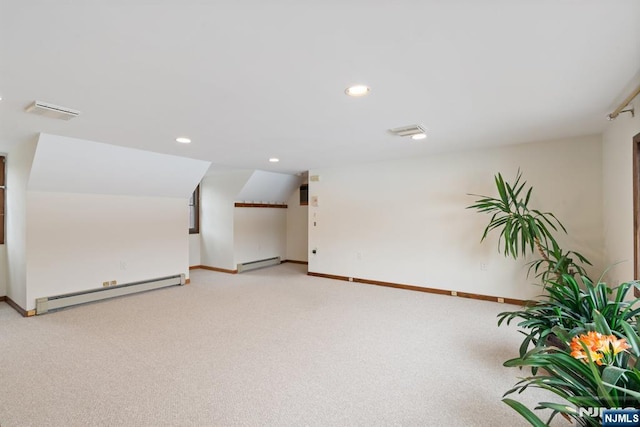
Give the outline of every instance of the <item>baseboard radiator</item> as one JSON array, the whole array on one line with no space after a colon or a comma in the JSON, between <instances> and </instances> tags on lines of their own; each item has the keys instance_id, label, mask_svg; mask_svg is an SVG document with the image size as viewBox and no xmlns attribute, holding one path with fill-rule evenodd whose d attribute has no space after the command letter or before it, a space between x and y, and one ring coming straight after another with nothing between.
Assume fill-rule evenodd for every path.
<instances>
[{"instance_id":1,"label":"baseboard radiator","mask_svg":"<svg viewBox=\"0 0 640 427\"><path fill-rule=\"evenodd\" d=\"M77 292L41 298L36 299L36 314L38 315L68 307L136 293L148 291L171 286L183 285L186 283L185 274L175 275L118 285L107 287L98 288Z\"/></svg>"},{"instance_id":2,"label":"baseboard radiator","mask_svg":"<svg viewBox=\"0 0 640 427\"><path fill-rule=\"evenodd\" d=\"M245 271L276 265L280 265L281 261L280 257L273 257L270 258L254 261L242 263L237 264L237 269L238 273Z\"/></svg>"}]
</instances>

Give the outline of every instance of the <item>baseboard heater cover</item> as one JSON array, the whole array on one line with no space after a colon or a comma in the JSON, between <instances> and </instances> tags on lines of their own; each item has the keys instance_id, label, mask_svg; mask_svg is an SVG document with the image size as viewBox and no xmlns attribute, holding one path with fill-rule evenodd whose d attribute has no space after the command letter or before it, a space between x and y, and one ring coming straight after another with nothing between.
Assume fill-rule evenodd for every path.
<instances>
[{"instance_id":1,"label":"baseboard heater cover","mask_svg":"<svg viewBox=\"0 0 640 427\"><path fill-rule=\"evenodd\" d=\"M265 259L242 263L237 264L237 269L238 273L245 271L276 265L280 265L281 261L280 257L273 257Z\"/></svg>"},{"instance_id":2,"label":"baseboard heater cover","mask_svg":"<svg viewBox=\"0 0 640 427\"><path fill-rule=\"evenodd\" d=\"M171 286L186 285L185 273L177 275L169 276L141 281L107 287L91 289L90 290L70 293L36 299L36 314L40 315L51 311L68 307L102 300L136 293L148 291Z\"/></svg>"}]
</instances>

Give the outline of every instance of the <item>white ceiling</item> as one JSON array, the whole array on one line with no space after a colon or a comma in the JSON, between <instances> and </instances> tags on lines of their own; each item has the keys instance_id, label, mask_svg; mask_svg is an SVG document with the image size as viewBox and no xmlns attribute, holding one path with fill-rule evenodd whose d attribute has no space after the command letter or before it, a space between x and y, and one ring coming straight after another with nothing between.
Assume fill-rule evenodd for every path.
<instances>
[{"instance_id":1,"label":"white ceiling","mask_svg":"<svg viewBox=\"0 0 640 427\"><path fill-rule=\"evenodd\" d=\"M0 0L0 150L7 151L11 145L44 132L206 160L222 166L292 173L320 167L424 155L439 151L518 143L598 133L608 125L605 117L640 81L640 0L491 0L299 1L65 0ZM22 112L35 99L80 110L82 115L70 121L59 121ZM429 139L417 142L387 134L386 129L417 123L427 126ZM349 98L342 91L352 83L364 83L372 87L369 97ZM176 143L174 138L185 135L194 141L189 146ZM277 165L267 162L273 156L282 159Z\"/></svg>"},{"instance_id":2,"label":"white ceiling","mask_svg":"<svg viewBox=\"0 0 640 427\"><path fill-rule=\"evenodd\" d=\"M267 172L260 170L255 170L247 181L242 189L235 198L236 201L254 203L282 203L286 204L295 189L299 187L301 181L300 177L279 173Z\"/></svg>"},{"instance_id":3,"label":"white ceiling","mask_svg":"<svg viewBox=\"0 0 640 427\"><path fill-rule=\"evenodd\" d=\"M210 162L116 146L54 135L40 134L29 177L28 189L34 191L124 195L143 196L181 197L186 199L190 196L209 168Z\"/></svg>"}]
</instances>

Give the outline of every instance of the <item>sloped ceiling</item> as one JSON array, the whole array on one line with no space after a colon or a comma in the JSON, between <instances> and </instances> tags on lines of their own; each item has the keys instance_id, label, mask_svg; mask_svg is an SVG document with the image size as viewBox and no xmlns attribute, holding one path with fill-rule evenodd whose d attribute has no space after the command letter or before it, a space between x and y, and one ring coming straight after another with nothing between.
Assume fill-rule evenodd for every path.
<instances>
[{"instance_id":1,"label":"sloped ceiling","mask_svg":"<svg viewBox=\"0 0 640 427\"><path fill-rule=\"evenodd\" d=\"M254 203L286 203L293 192L300 184L303 178L287 174L262 171L254 171L240 192L236 197L236 201Z\"/></svg>"},{"instance_id":2,"label":"sloped ceiling","mask_svg":"<svg viewBox=\"0 0 640 427\"><path fill-rule=\"evenodd\" d=\"M290 0L204 1L102 1L0 0L0 151L42 132L204 160L234 168L293 173L321 167L425 155L435 152L519 143L599 133L608 125L605 117L640 81L640 0L548 0L526 1L498 0L294 1ZM80 117L66 122L25 114L23 109L35 99L80 110ZM419 142L390 136L386 129L418 123L428 127L429 139ZM372 86L369 97L347 98L343 89L356 82ZM174 138L185 135L193 139L190 145L178 145ZM267 161L274 155L282 160L275 165Z\"/></svg>"},{"instance_id":3,"label":"sloped ceiling","mask_svg":"<svg viewBox=\"0 0 640 427\"><path fill-rule=\"evenodd\" d=\"M188 198L209 168L210 162L174 156L83 140L52 135L42 134L38 141L28 183L28 190L57 192L80 193Z\"/></svg>"}]
</instances>

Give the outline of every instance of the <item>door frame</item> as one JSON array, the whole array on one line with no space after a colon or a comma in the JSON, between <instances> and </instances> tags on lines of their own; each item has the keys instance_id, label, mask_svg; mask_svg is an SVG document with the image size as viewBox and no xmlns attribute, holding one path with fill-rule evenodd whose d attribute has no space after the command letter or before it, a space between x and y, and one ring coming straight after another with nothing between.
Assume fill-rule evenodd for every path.
<instances>
[{"instance_id":1,"label":"door frame","mask_svg":"<svg viewBox=\"0 0 640 427\"><path fill-rule=\"evenodd\" d=\"M639 133L633 137L633 200L634 254L634 279L638 281L640 273L640 217L640 133ZM634 294L636 297L640 296L640 290L634 287Z\"/></svg>"}]
</instances>

